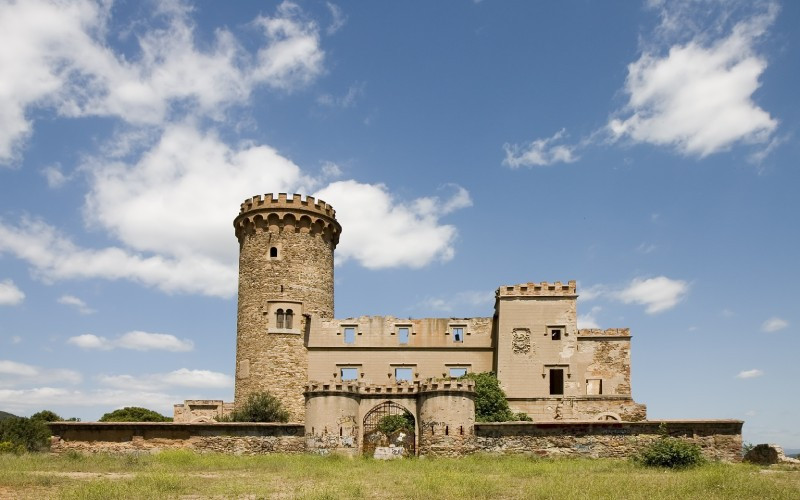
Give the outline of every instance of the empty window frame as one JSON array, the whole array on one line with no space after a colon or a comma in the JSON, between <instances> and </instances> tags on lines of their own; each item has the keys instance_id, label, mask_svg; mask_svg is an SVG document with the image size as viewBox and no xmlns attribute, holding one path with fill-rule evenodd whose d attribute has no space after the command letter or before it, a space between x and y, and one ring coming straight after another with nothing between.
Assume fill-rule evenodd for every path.
<instances>
[{"instance_id":1,"label":"empty window frame","mask_svg":"<svg viewBox=\"0 0 800 500\"><path fill-rule=\"evenodd\" d=\"M586 395L602 395L603 393L602 379L586 379Z\"/></svg>"},{"instance_id":2,"label":"empty window frame","mask_svg":"<svg viewBox=\"0 0 800 500\"><path fill-rule=\"evenodd\" d=\"M274 258L273 259L278 257L278 248L276 247L271 247L269 253L270 258Z\"/></svg>"},{"instance_id":3,"label":"empty window frame","mask_svg":"<svg viewBox=\"0 0 800 500\"><path fill-rule=\"evenodd\" d=\"M398 336L398 340L400 344L408 344L409 341L410 329L409 327L398 327L397 332Z\"/></svg>"},{"instance_id":4,"label":"empty window frame","mask_svg":"<svg viewBox=\"0 0 800 500\"><path fill-rule=\"evenodd\" d=\"M561 340L564 331L563 327L548 327L549 332L551 340Z\"/></svg>"},{"instance_id":5,"label":"empty window frame","mask_svg":"<svg viewBox=\"0 0 800 500\"><path fill-rule=\"evenodd\" d=\"M355 342L356 332L356 328L354 327L344 327L344 342L347 344L352 344Z\"/></svg>"},{"instance_id":6,"label":"empty window frame","mask_svg":"<svg viewBox=\"0 0 800 500\"><path fill-rule=\"evenodd\" d=\"M283 329L284 327L285 314L283 309L277 309L276 314L276 328L279 329Z\"/></svg>"},{"instance_id":7,"label":"empty window frame","mask_svg":"<svg viewBox=\"0 0 800 500\"><path fill-rule=\"evenodd\" d=\"M452 333L453 341L456 342L463 342L464 338L464 327L459 326L457 327L452 327Z\"/></svg>"},{"instance_id":8,"label":"empty window frame","mask_svg":"<svg viewBox=\"0 0 800 500\"><path fill-rule=\"evenodd\" d=\"M413 367L395 367L395 381L413 381Z\"/></svg>"},{"instance_id":9,"label":"empty window frame","mask_svg":"<svg viewBox=\"0 0 800 500\"><path fill-rule=\"evenodd\" d=\"M293 327L293 312L291 309L287 309L285 313L284 326L285 329L292 329Z\"/></svg>"},{"instance_id":10,"label":"empty window frame","mask_svg":"<svg viewBox=\"0 0 800 500\"><path fill-rule=\"evenodd\" d=\"M340 370L340 376L342 381L349 381L358 380L359 376L359 369L356 367L341 367Z\"/></svg>"},{"instance_id":11,"label":"empty window frame","mask_svg":"<svg viewBox=\"0 0 800 500\"><path fill-rule=\"evenodd\" d=\"M564 369L549 369L549 375L550 395L564 395Z\"/></svg>"},{"instance_id":12,"label":"empty window frame","mask_svg":"<svg viewBox=\"0 0 800 500\"><path fill-rule=\"evenodd\" d=\"M468 370L466 367L450 367L449 370L449 376L452 378L458 378L463 376L467 374Z\"/></svg>"}]
</instances>

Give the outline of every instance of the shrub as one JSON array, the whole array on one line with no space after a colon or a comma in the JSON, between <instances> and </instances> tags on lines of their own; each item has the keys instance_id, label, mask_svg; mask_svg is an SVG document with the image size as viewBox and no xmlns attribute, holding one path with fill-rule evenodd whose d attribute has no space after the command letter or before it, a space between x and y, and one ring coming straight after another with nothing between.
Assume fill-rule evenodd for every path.
<instances>
[{"instance_id":1,"label":"shrub","mask_svg":"<svg viewBox=\"0 0 800 500\"><path fill-rule=\"evenodd\" d=\"M15 444L9 441L2 441L0 444L0 454L9 453L17 454L18 455L24 453L26 450L24 446L20 444Z\"/></svg>"},{"instance_id":2,"label":"shrub","mask_svg":"<svg viewBox=\"0 0 800 500\"><path fill-rule=\"evenodd\" d=\"M234 411L230 416L217 419L219 421L226 422L288 422L289 416L288 412L282 406L281 402L275 397L268 392L260 392L251 394L242 406Z\"/></svg>"},{"instance_id":3,"label":"shrub","mask_svg":"<svg viewBox=\"0 0 800 500\"><path fill-rule=\"evenodd\" d=\"M676 438L670 437L666 434L666 427L662 423L659 430L661 434L659 439L649 445L635 456L634 460L642 465L654 467L681 468L686 468L701 464L705 461L701 453L700 447Z\"/></svg>"},{"instance_id":4,"label":"shrub","mask_svg":"<svg viewBox=\"0 0 800 500\"><path fill-rule=\"evenodd\" d=\"M166 417L154 411L140 407L125 407L105 414L98 420L101 422L171 422L172 418Z\"/></svg>"},{"instance_id":5,"label":"shrub","mask_svg":"<svg viewBox=\"0 0 800 500\"><path fill-rule=\"evenodd\" d=\"M49 410L43 410L32 415L31 414L30 420L38 420L44 422L50 422L63 421L64 419L55 413Z\"/></svg>"},{"instance_id":6,"label":"shrub","mask_svg":"<svg viewBox=\"0 0 800 500\"><path fill-rule=\"evenodd\" d=\"M504 391L500 388L499 383L494 373L490 372L484 372L482 373L467 373L463 378L470 379L475 381L475 402L476 420L479 422L500 422L516 420L516 416L510 409Z\"/></svg>"},{"instance_id":7,"label":"shrub","mask_svg":"<svg viewBox=\"0 0 800 500\"><path fill-rule=\"evenodd\" d=\"M5 443L10 443L10 445L4 444L4 449L9 449L13 448L15 452L21 449L28 451L38 451L48 446L50 437L50 431L47 425L43 421L20 417L4 419L0 421L0 442Z\"/></svg>"},{"instance_id":8,"label":"shrub","mask_svg":"<svg viewBox=\"0 0 800 500\"><path fill-rule=\"evenodd\" d=\"M413 417L407 413L395 415L387 415L381 418L378 423L378 430L379 430L388 436L390 434L398 430L405 430L411 432L414 430L414 424Z\"/></svg>"}]
</instances>

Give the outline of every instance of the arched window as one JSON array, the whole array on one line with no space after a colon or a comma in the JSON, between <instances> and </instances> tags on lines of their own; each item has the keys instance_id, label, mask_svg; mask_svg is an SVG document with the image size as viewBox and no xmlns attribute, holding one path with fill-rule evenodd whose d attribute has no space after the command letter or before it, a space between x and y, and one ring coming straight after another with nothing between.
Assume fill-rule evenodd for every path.
<instances>
[{"instance_id":1,"label":"arched window","mask_svg":"<svg viewBox=\"0 0 800 500\"><path fill-rule=\"evenodd\" d=\"M285 314L285 327L286 329L290 329L292 328L293 318L293 312L291 309L287 309L286 313Z\"/></svg>"},{"instance_id":2,"label":"arched window","mask_svg":"<svg viewBox=\"0 0 800 500\"><path fill-rule=\"evenodd\" d=\"M284 313L283 309L278 309L276 312L276 328L281 329L285 328L284 327Z\"/></svg>"},{"instance_id":3,"label":"arched window","mask_svg":"<svg viewBox=\"0 0 800 500\"><path fill-rule=\"evenodd\" d=\"M270 252L269 254L270 258L277 258L278 256L278 251L277 247L272 247L270 248Z\"/></svg>"}]
</instances>

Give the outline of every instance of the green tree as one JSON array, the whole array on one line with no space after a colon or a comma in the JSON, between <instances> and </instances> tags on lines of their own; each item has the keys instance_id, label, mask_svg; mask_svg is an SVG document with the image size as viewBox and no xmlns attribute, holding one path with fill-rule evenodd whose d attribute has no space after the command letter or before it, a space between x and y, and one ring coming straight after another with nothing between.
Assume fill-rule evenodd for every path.
<instances>
[{"instance_id":1,"label":"green tree","mask_svg":"<svg viewBox=\"0 0 800 500\"><path fill-rule=\"evenodd\" d=\"M406 412L402 414L392 415L387 415L381 418L378 423L378 430L379 430L388 436L390 434L398 430L402 429L412 433L414 429L414 421L412 416Z\"/></svg>"},{"instance_id":2,"label":"green tree","mask_svg":"<svg viewBox=\"0 0 800 500\"><path fill-rule=\"evenodd\" d=\"M172 418L166 417L154 411L140 407L125 407L105 414L98 420L101 422L171 422Z\"/></svg>"},{"instance_id":3,"label":"green tree","mask_svg":"<svg viewBox=\"0 0 800 500\"><path fill-rule=\"evenodd\" d=\"M46 423L40 420L36 420L22 417L14 417L0 420L0 443L11 443L9 444L4 444L1 448L8 451L38 451L48 446L50 437L50 431Z\"/></svg>"},{"instance_id":4,"label":"green tree","mask_svg":"<svg viewBox=\"0 0 800 500\"><path fill-rule=\"evenodd\" d=\"M461 378L471 379L475 381L475 402L476 420L479 422L500 422L516 420L518 416L511 411L508 404L504 391L500 388L499 383L494 373L490 372L485 372L481 373L468 373ZM527 418L527 414L523 417ZM522 417L523 414L518 415Z\"/></svg>"},{"instance_id":5,"label":"green tree","mask_svg":"<svg viewBox=\"0 0 800 500\"><path fill-rule=\"evenodd\" d=\"M30 416L30 420L37 420L45 422L50 422L63 421L64 419L54 412L47 410L42 410Z\"/></svg>"},{"instance_id":6,"label":"green tree","mask_svg":"<svg viewBox=\"0 0 800 500\"><path fill-rule=\"evenodd\" d=\"M282 406L281 402L275 397L268 392L252 393L241 407L236 409L230 416L218 419L219 421L228 422L288 422L289 414Z\"/></svg>"}]
</instances>

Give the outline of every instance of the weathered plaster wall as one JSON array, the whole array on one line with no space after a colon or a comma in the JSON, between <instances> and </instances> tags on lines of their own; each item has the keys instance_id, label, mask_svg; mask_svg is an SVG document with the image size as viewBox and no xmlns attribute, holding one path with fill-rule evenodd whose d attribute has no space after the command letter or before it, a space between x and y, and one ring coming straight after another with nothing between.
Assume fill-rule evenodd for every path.
<instances>
[{"instance_id":1,"label":"weathered plaster wall","mask_svg":"<svg viewBox=\"0 0 800 500\"><path fill-rule=\"evenodd\" d=\"M573 398L549 397L509 400L509 405L513 411L526 413L534 421L581 421L602 420L641 421L646 419L646 405L637 403L628 396L584 396Z\"/></svg>"}]
</instances>

